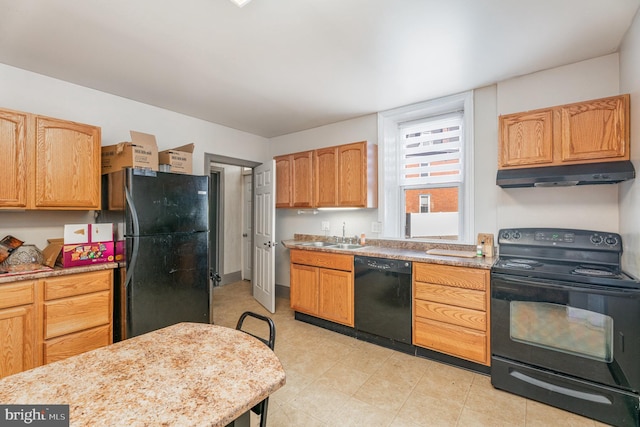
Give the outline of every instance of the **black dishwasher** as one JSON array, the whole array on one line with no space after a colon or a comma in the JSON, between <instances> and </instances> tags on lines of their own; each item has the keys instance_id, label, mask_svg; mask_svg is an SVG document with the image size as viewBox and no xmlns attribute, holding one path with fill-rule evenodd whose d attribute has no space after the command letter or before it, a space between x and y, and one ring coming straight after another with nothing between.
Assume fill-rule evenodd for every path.
<instances>
[{"instance_id":1,"label":"black dishwasher","mask_svg":"<svg viewBox=\"0 0 640 427\"><path fill-rule=\"evenodd\" d=\"M354 286L355 312L355 326L357 337L361 339L409 353L413 353L412 339L411 292L412 287L411 282L412 262L392 259L355 256L354 260L355 278Z\"/></svg>"}]
</instances>

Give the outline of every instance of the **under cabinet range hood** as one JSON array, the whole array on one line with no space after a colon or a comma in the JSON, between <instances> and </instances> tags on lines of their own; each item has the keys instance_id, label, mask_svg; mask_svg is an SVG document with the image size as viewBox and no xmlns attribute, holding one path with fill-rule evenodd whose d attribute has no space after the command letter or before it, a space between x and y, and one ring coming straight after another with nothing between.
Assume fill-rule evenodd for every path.
<instances>
[{"instance_id":1,"label":"under cabinet range hood","mask_svg":"<svg viewBox=\"0 0 640 427\"><path fill-rule=\"evenodd\" d=\"M501 170L497 172L496 184L503 188L528 187L547 187L604 184L613 184L635 178L635 169L630 161L619 161L615 162L607 162L556 166Z\"/></svg>"}]
</instances>

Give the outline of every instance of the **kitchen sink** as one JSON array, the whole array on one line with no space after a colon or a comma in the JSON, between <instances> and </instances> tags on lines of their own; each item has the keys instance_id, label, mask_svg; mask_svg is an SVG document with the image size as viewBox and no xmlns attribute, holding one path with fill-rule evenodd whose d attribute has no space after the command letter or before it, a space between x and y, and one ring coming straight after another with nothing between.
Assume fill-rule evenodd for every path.
<instances>
[{"instance_id":1,"label":"kitchen sink","mask_svg":"<svg viewBox=\"0 0 640 427\"><path fill-rule=\"evenodd\" d=\"M356 249L364 247L363 245L355 244L340 243L338 244L333 244L327 247L330 247L328 248L344 249L353 250L351 249Z\"/></svg>"},{"instance_id":2,"label":"kitchen sink","mask_svg":"<svg viewBox=\"0 0 640 427\"><path fill-rule=\"evenodd\" d=\"M300 243L301 246L307 246L322 247L326 247L335 246L336 244L332 242L316 241L312 242L308 242Z\"/></svg>"}]
</instances>

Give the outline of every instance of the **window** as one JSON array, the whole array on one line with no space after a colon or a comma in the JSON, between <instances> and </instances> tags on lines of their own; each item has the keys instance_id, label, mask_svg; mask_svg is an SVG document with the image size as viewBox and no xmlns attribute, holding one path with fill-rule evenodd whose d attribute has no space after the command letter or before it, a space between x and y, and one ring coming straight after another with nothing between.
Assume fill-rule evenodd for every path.
<instances>
[{"instance_id":1,"label":"window","mask_svg":"<svg viewBox=\"0 0 640 427\"><path fill-rule=\"evenodd\" d=\"M379 141L381 180L379 218L383 225L383 237L421 240L444 240L462 243L471 243L472 229L472 182L468 177L472 176L472 92L462 94L387 111L379 114Z\"/></svg>"}]
</instances>

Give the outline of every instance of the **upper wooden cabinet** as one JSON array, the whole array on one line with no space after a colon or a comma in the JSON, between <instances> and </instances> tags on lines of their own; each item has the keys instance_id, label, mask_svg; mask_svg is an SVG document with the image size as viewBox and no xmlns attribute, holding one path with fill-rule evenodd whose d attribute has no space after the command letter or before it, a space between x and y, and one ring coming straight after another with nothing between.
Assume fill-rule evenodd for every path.
<instances>
[{"instance_id":1,"label":"upper wooden cabinet","mask_svg":"<svg viewBox=\"0 0 640 427\"><path fill-rule=\"evenodd\" d=\"M4 173L3 179L0 180L0 207L27 208L27 178L28 160L32 157L28 155L27 138L27 117L26 113L0 110L0 152L3 154L0 157L0 168Z\"/></svg>"},{"instance_id":2,"label":"upper wooden cabinet","mask_svg":"<svg viewBox=\"0 0 640 427\"><path fill-rule=\"evenodd\" d=\"M308 151L276 157L276 207L311 207L313 204L313 151Z\"/></svg>"},{"instance_id":3,"label":"upper wooden cabinet","mask_svg":"<svg viewBox=\"0 0 640 427\"><path fill-rule=\"evenodd\" d=\"M0 157L0 165L5 172L5 177L0 184L0 208L55 210L92 210L100 208L100 177L101 135L99 127L9 110L0 110L0 150L9 155Z\"/></svg>"},{"instance_id":4,"label":"upper wooden cabinet","mask_svg":"<svg viewBox=\"0 0 640 427\"><path fill-rule=\"evenodd\" d=\"M552 166L609 161L629 160L630 129L629 114L629 94L582 102L526 112L504 115L499 117L499 169L539 166Z\"/></svg>"},{"instance_id":5,"label":"upper wooden cabinet","mask_svg":"<svg viewBox=\"0 0 640 427\"><path fill-rule=\"evenodd\" d=\"M377 145L361 142L338 146L338 207L359 207L368 208L377 207ZM323 179L322 175L317 177L319 181Z\"/></svg>"},{"instance_id":6,"label":"upper wooden cabinet","mask_svg":"<svg viewBox=\"0 0 640 427\"><path fill-rule=\"evenodd\" d=\"M276 157L276 207L355 207L370 208L377 207L377 145L364 141L345 145L321 148L316 150Z\"/></svg>"}]
</instances>

